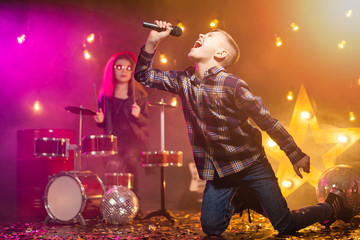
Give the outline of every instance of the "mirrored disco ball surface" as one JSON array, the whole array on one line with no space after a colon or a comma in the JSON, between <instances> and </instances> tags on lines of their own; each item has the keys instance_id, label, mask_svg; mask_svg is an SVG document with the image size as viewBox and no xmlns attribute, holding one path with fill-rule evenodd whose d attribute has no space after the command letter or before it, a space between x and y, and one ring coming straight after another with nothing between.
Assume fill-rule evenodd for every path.
<instances>
[{"instance_id":1,"label":"mirrored disco ball surface","mask_svg":"<svg viewBox=\"0 0 360 240\"><path fill-rule=\"evenodd\" d=\"M123 186L114 186L108 190L103 196L101 203L101 211L103 218L107 223L117 225L124 225L128 223L134 219L138 211L139 207L139 202L134 192L127 188Z\"/></svg>"},{"instance_id":2,"label":"mirrored disco ball surface","mask_svg":"<svg viewBox=\"0 0 360 240\"><path fill-rule=\"evenodd\" d=\"M337 165L324 171L319 179L316 194L317 194L317 198L319 202L324 202L328 194L334 186L335 187L341 190L346 194L347 200L349 204L353 209L356 216L360 211L360 197L359 193L360 181L360 177L356 174L351 166L345 165Z\"/></svg>"}]
</instances>

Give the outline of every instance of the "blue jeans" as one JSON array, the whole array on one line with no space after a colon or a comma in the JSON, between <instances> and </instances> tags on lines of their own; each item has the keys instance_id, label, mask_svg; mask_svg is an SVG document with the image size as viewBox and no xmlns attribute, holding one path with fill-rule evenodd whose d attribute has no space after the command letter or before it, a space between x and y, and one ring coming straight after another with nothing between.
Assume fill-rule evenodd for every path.
<instances>
[{"instance_id":1,"label":"blue jeans","mask_svg":"<svg viewBox=\"0 0 360 240\"><path fill-rule=\"evenodd\" d=\"M275 229L281 234L290 234L317 222L323 222L331 218L332 214L332 209L330 205L326 203L320 203L315 205L302 208L291 212L288 208L286 201L282 194L272 167L266 158L256 160L254 164L242 171L222 178L216 176L214 180L207 181L203 197L201 216L202 231L208 235L219 235L226 230L232 217L236 212L240 212L245 209L252 209L262 214L268 218Z\"/></svg>"}]
</instances>

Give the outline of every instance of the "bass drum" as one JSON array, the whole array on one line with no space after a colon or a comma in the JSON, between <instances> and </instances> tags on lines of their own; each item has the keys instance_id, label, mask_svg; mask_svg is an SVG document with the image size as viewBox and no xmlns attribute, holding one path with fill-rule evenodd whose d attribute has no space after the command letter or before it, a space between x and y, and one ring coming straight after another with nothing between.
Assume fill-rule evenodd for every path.
<instances>
[{"instance_id":1,"label":"bass drum","mask_svg":"<svg viewBox=\"0 0 360 240\"><path fill-rule=\"evenodd\" d=\"M84 225L84 218L93 218L100 215L100 205L102 197L105 192L104 184L98 176L89 171L64 171L52 176L46 188L44 199L45 208L50 218L57 222L65 224L79 221Z\"/></svg>"}]
</instances>

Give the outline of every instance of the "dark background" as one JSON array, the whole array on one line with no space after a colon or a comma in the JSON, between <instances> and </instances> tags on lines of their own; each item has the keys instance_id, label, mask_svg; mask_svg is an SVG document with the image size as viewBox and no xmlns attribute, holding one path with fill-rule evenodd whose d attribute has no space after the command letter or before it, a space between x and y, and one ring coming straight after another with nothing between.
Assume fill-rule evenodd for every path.
<instances>
[{"instance_id":1,"label":"dark background","mask_svg":"<svg viewBox=\"0 0 360 240\"><path fill-rule=\"evenodd\" d=\"M82 106L95 110L93 83L98 91L101 82L103 67L110 56L115 52L127 50L138 54L140 48L145 42L149 30L141 27L142 21L152 22L156 19L165 19L173 24L182 23L187 27L180 38L170 37L162 42L157 51L154 66L163 69L183 69L193 63L186 58L199 33L205 33L211 30L208 23L215 18L219 19L219 28L228 31L237 42L241 50L241 59L230 71L247 81L254 93L260 95L274 116L286 125L290 120L295 102L286 101L287 91L292 90L295 96L303 83L309 96L320 124L341 128L360 127L359 121L349 122L348 117L350 110L360 117L359 95L360 61L360 3L356 1L315 0L291 1L244 0L198 1L159 0L155 1L137 0L105 1L96 0L82 1L0 1L0 94L3 103L0 113L1 129L0 146L1 157L0 166L0 182L2 193L0 197L0 219L14 219L16 211L16 166L17 132L21 129L72 129L78 134L78 116L64 111L65 106ZM166 110L166 150L182 150L184 154L184 166L180 168L167 168L167 205L170 209L185 208L198 208L198 203L188 190L191 178L188 163L193 161L182 112L179 108ZM157 209L159 205L159 169L142 169L141 174L142 181L141 202L145 209ZM159 109L153 106L150 110L151 132L150 149L160 150L160 122ZM101 129L96 128L92 116L83 118L83 136L102 134ZM338 158L351 163L358 163L359 146L358 142ZM314 189L309 187L300 189L296 196L289 196L289 207L298 207L300 196L313 195ZM83 58L84 40L89 33L95 33L95 42L86 46L94 56L89 61ZM162 98L169 103L174 95L149 89L150 101L158 102ZM96 158L83 159L83 168L101 172L102 165ZM25 32L27 41L18 45L16 38ZM160 54L166 54L169 63L163 65L159 61ZM41 111L33 112L33 103L38 100L41 105ZM282 38L283 46L279 48L275 46L276 35ZM291 31L290 25L294 21L301 29L297 32ZM345 49L339 50L336 45L342 40L346 40ZM352 18L346 18L344 13L350 9L354 10Z\"/></svg>"}]
</instances>

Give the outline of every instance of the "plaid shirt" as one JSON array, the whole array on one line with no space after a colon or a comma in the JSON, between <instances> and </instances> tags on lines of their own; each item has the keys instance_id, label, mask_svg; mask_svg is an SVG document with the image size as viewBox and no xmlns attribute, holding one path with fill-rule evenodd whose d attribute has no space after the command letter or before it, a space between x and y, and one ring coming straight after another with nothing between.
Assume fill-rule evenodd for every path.
<instances>
[{"instance_id":1,"label":"plaid shirt","mask_svg":"<svg viewBox=\"0 0 360 240\"><path fill-rule=\"evenodd\" d=\"M223 67L213 67L208 70L201 81L195 77L195 69L190 67L183 71L163 71L151 68L154 54L146 53L142 47L135 71L135 79L145 86L167 91L179 95L181 102L195 161L200 178L204 180L213 180L216 171L218 175L222 177L241 171L265 155L260 131L250 123L250 118L277 143L286 154L293 164L305 156L289 134L278 121L270 116L269 112L259 97L255 96L251 93L247 84L241 79L231 74L225 72Z\"/></svg>"}]
</instances>

